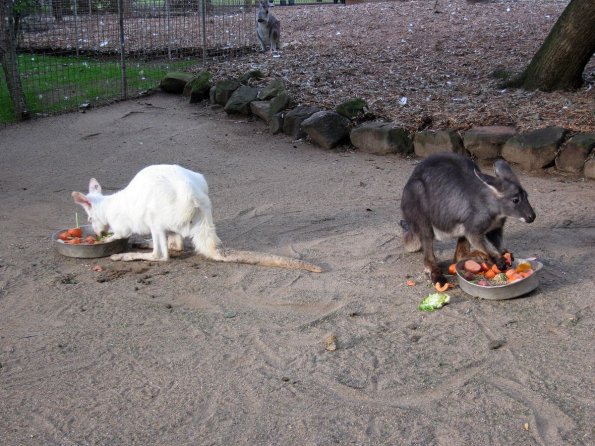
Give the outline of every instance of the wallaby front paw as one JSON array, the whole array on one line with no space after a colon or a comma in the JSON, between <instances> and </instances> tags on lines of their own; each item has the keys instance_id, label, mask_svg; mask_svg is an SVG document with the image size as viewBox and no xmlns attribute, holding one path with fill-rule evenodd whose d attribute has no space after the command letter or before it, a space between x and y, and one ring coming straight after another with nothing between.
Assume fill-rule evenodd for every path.
<instances>
[{"instance_id":1,"label":"wallaby front paw","mask_svg":"<svg viewBox=\"0 0 595 446\"><path fill-rule=\"evenodd\" d=\"M110 257L111 260L114 261L119 261L123 260L123 255L125 254L112 254Z\"/></svg>"},{"instance_id":2,"label":"wallaby front paw","mask_svg":"<svg viewBox=\"0 0 595 446\"><path fill-rule=\"evenodd\" d=\"M501 271L506 271L506 270L508 267L506 259L503 257L501 257L497 259L495 263L496 263L497 268Z\"/></svg>"}]
</instances>

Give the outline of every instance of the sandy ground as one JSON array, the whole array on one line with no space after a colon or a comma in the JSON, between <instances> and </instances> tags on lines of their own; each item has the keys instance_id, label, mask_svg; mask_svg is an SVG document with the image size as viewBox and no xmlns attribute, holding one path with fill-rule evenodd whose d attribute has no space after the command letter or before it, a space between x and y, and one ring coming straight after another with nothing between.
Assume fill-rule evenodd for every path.
<instances>
[{"instance_id":1,"label":"sandy ground","mask_svg":"<svg viewBox=\"0 0 595 446\"><path fill-rule=\"evenodd\" d=\"M1 130L0 199L0 444L11 445L594 445L594 312L595 184L568 177L520 175L539 218L530 226L513 220L507 227L506 244L518 256L535 255L546 265L539 288L526 297L505 301L481 301L454 289L451 304L433 313L421 313L416 306L431 289L422 271L421 254L403 254L398 226L400 193L415 161L396 157L377 157L350 151L326 151L283 136L270 136L263 123L228 117L221 111L187 104L183 98L158 95L94 110L19 124ZM58 228L73 225L76 208L69 195L72 190L85 190L92 175L110 192L123 187L141 167L156 163L178 163L203 173L209 181L219 235L228 246L299 257L326 267L324 274L212 262L186 252L165 263L119 263L65 258L54 252L49 235ZM451 257L454 243L439 243L437 253L444 262ZM325 338L336 335L338 350L326 351ZM416 287L405 286L407 277L417 281Z\"/></svg>"}]
</instances>

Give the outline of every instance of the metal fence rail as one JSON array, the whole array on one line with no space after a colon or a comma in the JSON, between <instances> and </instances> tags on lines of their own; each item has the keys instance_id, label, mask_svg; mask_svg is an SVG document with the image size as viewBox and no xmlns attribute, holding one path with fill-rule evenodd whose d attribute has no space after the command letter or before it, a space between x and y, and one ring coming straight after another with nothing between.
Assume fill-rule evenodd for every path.
<instances>
[{"instance_id":1,"label":"metal fence rail","mask_svg":"<svg viewBox=\"0 0 595 446\"><path fill-rule=\"evenodd\" d=\"M201 63L211 63L256 50L255 21L255 0L0 0L0 61L2 68L0 75L0 123L14 121L28 116L69 110L90 104L105 103L137 95L144 90L154 87L167 70L179 70ZM275 0L276 5L310 2L320 4L318 0ZM324 0L324 3L338 3L338 0Z\"/></svg>"}]
</instances>

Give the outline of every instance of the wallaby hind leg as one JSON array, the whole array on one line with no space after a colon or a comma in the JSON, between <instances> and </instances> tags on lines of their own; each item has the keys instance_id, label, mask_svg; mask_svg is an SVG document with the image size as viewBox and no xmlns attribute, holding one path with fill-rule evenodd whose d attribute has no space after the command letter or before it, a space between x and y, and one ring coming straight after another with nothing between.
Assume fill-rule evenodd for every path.
<instances>
[{"instance_id":1,"label":"wallaby hind leg","mask_svg":"<svg viewBox=\"0 0 595 446\"><path fill-rule=\"evenodd\" d=\"M133 261L137 260L158 261L165 261L169 260L168 244L168 238L165 233L157 231L151 231L153 246L153 251L149 253L143 252L129 252L117 254L114 254L109 258L114 261Z\"/></svg>"},{"instance_id":2,"label":"wallaby hind leg","mask_svg":"<svg viewBox=\"0 0 595 446\"><path fill-rule=\"evenodd\" d=\"M434 234L422 234L420 237L421 241L422 249L424 256L424 262L425 270L430 276L431 280L433 284L438 283L443 286L447 281L442 272L436 260L435 255L433 250L433 246Z\"/></svg>"},{"instance_id":3,"label":"wallaby hind leg","mask_svg":"<svg viewBox=\"0 0 595 446\"><path fill-rule=\"evenodd\" d=\"M174 233L169 233L168 236L167 245L168 243L168 249L175 251L182 251L184 248L184 242L183 238L180 234Z\"/></svg>"}]
</instances>

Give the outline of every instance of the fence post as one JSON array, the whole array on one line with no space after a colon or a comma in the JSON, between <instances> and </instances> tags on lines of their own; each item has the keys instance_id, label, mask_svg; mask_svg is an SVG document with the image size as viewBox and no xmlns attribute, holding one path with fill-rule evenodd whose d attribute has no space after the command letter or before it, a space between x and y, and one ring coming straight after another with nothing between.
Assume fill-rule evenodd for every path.
<instances>
[{"instance_id":1,"label":"fence post","mask_svg":"<svg viewBox=\"0 0 595 446\"><path fill-rule=\"evenodd\" d=\"M118 6L119 28L120 52L121 74L121 91L123 100L127 99L127 82L126 63L125 44L124 21L124 0L118 0Z\"/></svg>"},{"instance_id":2,"label":"fence post","mask_svg":"<svg viewBox=\"0 0 595 446\"><path fill-rule=\"evenodd\" d=\"M168 54L168 60L172 60L171 49L171 13L170 0L165 0L166 25L167 46Z\"/></svg>"},{"instance_id":3,"label":"fence post","mask_svg":"<svg viewBox=\"0 0 595 446\"><path fill-rule=\"evenodd\" d=\"M206 16L207 12L206 3L207 0L200 0L200 6L201 10L200 12L201 20L202 42L202 57L203 69L206 65L206 54L207 50L206 29Z\"/></svg>"}]
</instances>

